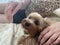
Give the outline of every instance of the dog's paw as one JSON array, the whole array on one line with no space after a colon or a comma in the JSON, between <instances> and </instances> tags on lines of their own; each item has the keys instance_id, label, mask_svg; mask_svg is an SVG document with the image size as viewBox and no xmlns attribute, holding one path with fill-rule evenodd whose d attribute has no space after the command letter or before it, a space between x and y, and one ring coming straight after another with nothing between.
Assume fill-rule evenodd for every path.
<instances>
[{"instance_id":1,"label":"dog's paw","mask_svg":"<svg viewBox=\"0 0 60 45\"><path fill-rule=\"evenodd\" d=\"M29 36L30 35L23 35L22 37L18 39L17 44L18 45L22 45L24 42Z\"/></svg>"}]
</instances>

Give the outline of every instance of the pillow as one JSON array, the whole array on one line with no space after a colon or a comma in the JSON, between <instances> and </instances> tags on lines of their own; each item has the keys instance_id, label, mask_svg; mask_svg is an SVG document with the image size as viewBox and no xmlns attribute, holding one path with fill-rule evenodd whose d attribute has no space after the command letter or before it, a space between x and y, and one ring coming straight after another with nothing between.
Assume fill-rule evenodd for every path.
<instances>
[{"instance_id":1,"label":"pillow","mask_svg":"<svg viewBox=\"0 0 60 45\"><path fill-rule=\"evenodd\" d=\"M52 12L57 15L59 18L60 16L60 8L57 9Z\"/></svg>"},{"instance_id":2,"label":"pillow","mask_svg":"<svg viewBox=\"0 0 60 45\"><path fill-rule=\"evenodd\" d=\"M30 13L35 11L40 13L43 17L48 16L52 16L52 12L56 9L60 7L60 0L32 0L31 5L30 3L29 7L26 8L26 11L27 15Z\"/></svg>"}]
</instances>

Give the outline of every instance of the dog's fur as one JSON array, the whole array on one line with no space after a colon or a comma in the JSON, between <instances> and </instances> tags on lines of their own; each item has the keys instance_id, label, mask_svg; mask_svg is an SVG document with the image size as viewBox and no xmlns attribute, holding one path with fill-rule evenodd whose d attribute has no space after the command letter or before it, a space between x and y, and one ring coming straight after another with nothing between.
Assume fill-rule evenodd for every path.
<instances>
[{"instance_id":1,"label":"dog's fur","mask_svg":"<svg viewBox=\"0 0 60 45\"><path fill-rule=\"evenodd\" d=\"M27 32L29 34L31 34L29 35L33 37L36 36L37 33L39 33L45 28L51 24L49 23L44 19L46 18L44 18L39 14L36 12L32 12L34 13L30 13L28 17L24 19L23 18L22 25L25 30L25 32ZM29 24L26 24L27 23Z\"/></svg>"},{"instance_id":2,"label":"dog's fur","mask_svg":"<svg viewBox=\"0 0 60 45\"><path fill-rule=\"evenodd\" d=\"M23 45L38 45L38 41L36 40L38 37L40 33L45 28L51 24L45 20L45 18L42 17L39 13L35 12L29 14L29 16L28 17L22 20L22 25L25 30L26 33L28 33L29 36L26 36L26 35L23 36L19 40L17 45L20 45L21 43L23 43ZM27 44L26 44L26 40L28 40L27 42ZM28 44L28 42L30 43ZM28 37L28 38L27 37ZM29 40L30 39L30 40ZM24 41L24 42L23 41ZM29 41L30 41L30 42ZM31 42L32 41L32 42ZM34 43L34 44L33 44Z\"/></svg>"}]
</instances>

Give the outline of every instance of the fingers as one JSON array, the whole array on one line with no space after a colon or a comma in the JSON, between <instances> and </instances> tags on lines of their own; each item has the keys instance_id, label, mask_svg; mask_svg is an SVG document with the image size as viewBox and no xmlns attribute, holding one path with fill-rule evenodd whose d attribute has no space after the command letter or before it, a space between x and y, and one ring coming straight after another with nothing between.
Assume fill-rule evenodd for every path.
<instances>
[{"instance_id":1,"label":"fingers","mask_svg":"<svg viewBox=\"0 0 60 45\"><path fill-rule=\"evenodd\" d=\"M51 29L47 28L45 30L41 32L39 38L38 39L38 43L44 35L48 32L49 32L49 30Z\"/></svg>"},{"instance_id":2,"label":"fingers","mask_svg":"<svg viewBox=\"0 0 60 45\"><path fill-rule=\"evenodd\" d=\"M55 45L60 44L60 38L59 36L55 42L53 42L53 45Z\"/></svg>"},{"instance_id":3,"label":"fingers","mask_svg":"<svg viewBox=\"0 0 60 45\"><path fill-rule=\"evenodd\" d=\"M51 45L60 35L59 33L56 33L51 36L51 38L43 45ZM53 45L55 45L54 43Z\"/></svg>"},{"instance_id":4,"label":"fingers","mask_svg":"<svg viewBox=\"0 0 60 45\"><path fill-rule=\"evenodd\" d=\"M58 22L58 25L57 24L49 26L50 27L41 32L41 35L39 36L40 45L57 45L60 42L60 38L58 38L60 36L60 33L59 32L60 32L60 27ZM48 30L49 30L49 31ZM57 38L58 38L58 39Z\"/></svg>"},{"instance_id":5,"label":"fingers","mask_svg":"<svg viewBox=\"0 0 60 45\"><path fill-rule=\"evenodd\" d=\"M44 44L48 38L49 38L54 34L51 30L50 32L46 33L43 37L40 42L40 45Z\"/></svg>"}]
</instances>

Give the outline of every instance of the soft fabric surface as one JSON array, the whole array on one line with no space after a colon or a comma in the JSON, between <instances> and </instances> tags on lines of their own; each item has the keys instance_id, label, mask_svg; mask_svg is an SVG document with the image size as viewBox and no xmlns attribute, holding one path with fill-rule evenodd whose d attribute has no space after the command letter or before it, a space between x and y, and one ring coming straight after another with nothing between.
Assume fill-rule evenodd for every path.
<instances>
[{"instance_id":1,"label":"soft fabric surface","mask_svg":"<svg viewBox=\"0 0 60 45\"><path fill-rule=\"evenodd\" d=\"M23 36L21 35L25 35L24 34L23 30L20 24L18 25L10 23L11 24L5 24L7 23L3 24L1 22L0 27L0 45L16 45L17 38Z\"/></svg>"},{"instance_id":2,"label":"soft fabric surface","mask_svg":"<svg viewBox=\"0 0 60 45\"><path fill-rule=\"evenodd\" d=\"M26 10L27 16L30 12L34 12L34 11L38 12L44 17L48 16L52 16L52 12L56 9L60 7L60 0L32 0L31 5L30 3L29 7L26 8Z\"/></svg>"},{"instance_id":3,"label":"soft fabric surface","mask_svg":"<svg viewBox=\"0 0 60 45\"><path fill-rule=\"evenodd\" d=\"M10 24L4 23L5 24L1 23L0 24L0 44L3 45L16 45L18 37L19 38L21 38L22 35L24 35L24 30L21 26L21 24L16 24L8 23ZM26 39L22 44L23 45L37 45L37 43L35 39L30 37ZM60 18L54 17L48 17L48 19L54 23L60 21Z\"/></svg>"},{"instance_id":4,"label":"soft fabric surface","mask_svg":"<svg viewBox=\"0 0 60 45\"><path fill-rule=\"evenodd\" d=\"M8 3L0 3L0 14L4 14L5 9Z\"/></svg>"}]
</instances>

